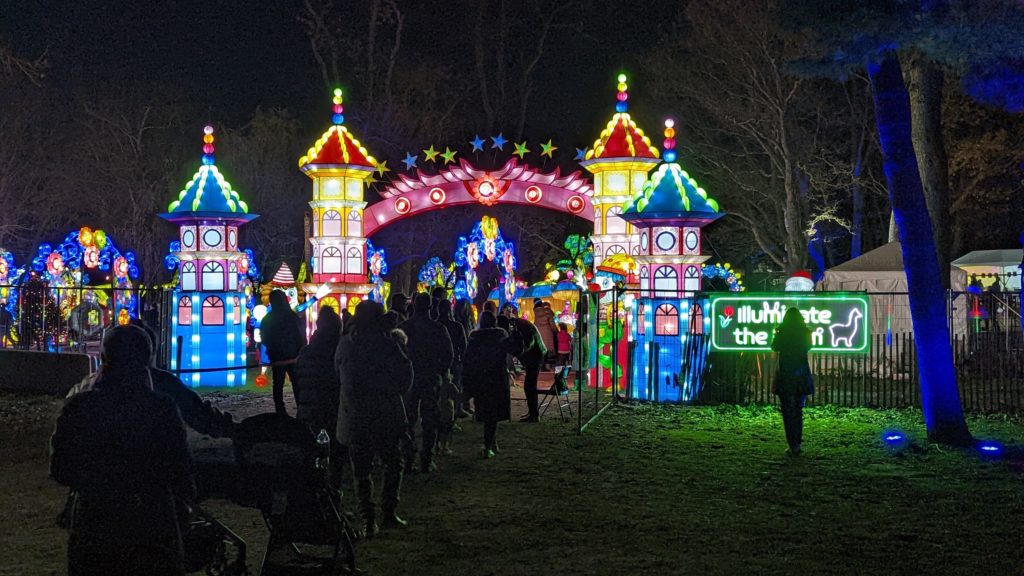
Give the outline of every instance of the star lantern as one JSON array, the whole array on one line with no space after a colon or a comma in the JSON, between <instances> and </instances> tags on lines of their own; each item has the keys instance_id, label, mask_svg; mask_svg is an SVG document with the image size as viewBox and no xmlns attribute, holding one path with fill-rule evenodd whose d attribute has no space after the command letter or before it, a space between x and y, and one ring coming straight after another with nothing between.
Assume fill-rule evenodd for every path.
<instances>
[{"instance_id":1,"label":"star lantern","mask_svg":"<svg viewBox=\"0 0 1024 576\"><path fill-rule=\"evenodd\" d=\"M446 145L445 152L440 154L444 161L445 165L452 163L455 159L457 152L452 150Z\"/></svg>"},{"instance_id":2,"label":"star lantern","mask_svg":"<svg viewBox=\"0 0 1024 576\"><path fill-rule=\"evenodd\" d=\"M553 152L559 148L553 145L552 140L550 139L545 143L541 143L541 157L546 156L552 158Z\"/></svg>"},{"instance_id":3,"label":"star lantern","mask_svg":"<svg viewBox=\"0 0 1024 576\"><path fill-rule=\"evenodd\" d=\"M507 139L504 138L502 133L498 133L500 135L491 137L492 142L491 149L503 150L504 145L507 143Z\"/></svg>"},{"instance_id":4,"label":"star lantern","mask_svg":"<svg viewBox=\"0 0 1024 576\"><path fill-rule=\"evenodd\" d=\"M514 144L515 151L512 154L517 156L521 159L530 151L527 147L527 142L523 141L522 143L518 143Z\"/></svg>"},{"instance_id":5,"label":"star lantern","mask_svg":"<svg viewBox=\"0 0 1024 576\"><path fill-rule=\"evenodd\" d=\"M485 140L479 137L479 135L475 135L474 139L469 142L472 146L472 152L482 151L485 143Z\"/></svg>"},{"instance_id":6,"label":"star lantern","mask_svg":"<svg viewBox=\"0 0 1024 576\"><path fill-rule=\"evenodd\" d=\"M422 150L425 156L425 161L431 162L435 162L437 156L441 153L433 148L433 144L427 149Z\"/></svg>"}]
</instances>

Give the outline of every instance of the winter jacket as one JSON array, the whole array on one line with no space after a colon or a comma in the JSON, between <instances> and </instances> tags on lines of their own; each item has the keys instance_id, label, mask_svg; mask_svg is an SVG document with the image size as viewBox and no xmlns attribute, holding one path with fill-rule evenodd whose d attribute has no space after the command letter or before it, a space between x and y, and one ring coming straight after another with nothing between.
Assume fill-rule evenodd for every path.
<instances>
[{"instance_id":1,"label":"winter jacket","mask_svg":"<svg viewBox=\"0 0 1024 576\"><path fill-rule=\"evenodd\" d=\"M67 400L58 418L51 442L50 476L58 482L71 488L76 494L71 516L69 558L81 558L84 550L75 548L89 545L89 555L123 556L125 550L166 561L181 559L180 521L184 520L181 502L191 502L195 496L193 469L184 427L174 402L166 396L149 391L133 391L94 389L79 393Z\"/></svg>"},{"instance_id":2,"label":"winter jacket","mask_svg":"<svg viewBox=\"0 0 1024 576\"><path fill-rule=\"evenodd\" d=\"M403 349L405 335L400 331L395 330L374 334L341 336L335 356L335 364L339 378L339 398L336 433L338 443L347 446L369 445L374 437L397 438L405 434L408 423L403 398L412 385L413 377L412 366Z\"/></svg>"},{"instance_id":3,"label":"winter jacket","mask_svg":"<svg viewBox=\"0 0 1024 576\"><path fill-rule=\"evenodd\" d=\"M260 330L262 342L266 348L267 356L272 363L295 359L306 342L305 331L302 319L288 305L287 297L281 292L271 292L271 309L260 323Z\"/></svg>"},{"instance_id":4,"label":"winter jacket","mask_svg":"<svg viewBox=\"0 0 1024 576\"><path fill-rule=\"evenodd\" d=\"M780 327L776 332L772 342L772 349L778 353L778 366L774 386L774 392L779 395L808 395L814 393L813 378L809 365L807 356L811 347L810 332L806 329L785 329Z\"/></svg>"},{"instance_id":5,"label":"winter jacket","mask_svg":"<svg viewBox=\"0 0 1024 576\"><path fill-rule=\"evenodd\" d=\"M572 336L566 331L560 331L556 334L557 350L558 354L570 354L572 350Z\"/></svg>"},{"instance_id":6,"label":"winter jacket","mask_svg":"<svg viewBox=\"0 0 1024 576\"><path fill-rule=\"evenodd\" d=\"M173 401L185 425L198 433L216 437L230 437L235 425L232 415L214 407L189 388L173 373L151 366L150 371L153 391L168 397ZM70 398L80 393L93 389L96 374L88 376L70 390L66 397Z\"/></svg>"},{"instance_id":7,"label":"winter jacket","mask_svg":"<svg viewBox=\"0 0 1024 576\"><path fill-rule=\"evenodd\" d=\"M427 312L413 314L410 319L401 324L400 328L408 338L407 353L413 367L414 378L413 387L419 389L439 389L453 361L452 343L447 331L443 325L429 318Z\"/></svg>"},{"instance_id":8,"label":"winter jacket","mask_svg":"<svg viewBox=\"0 0 1024 576\"><path fill-rule=\"evenodd\" d=\"M547 351L556 351L556 335L558 331L553 312L549 306L539 306L534 308L534 323L543 340L545 347Z\"/></svg>"},{"instance_id":9,"label":"winter jacket","mask_svg":"<svg viewBox=\"0 0 1024 576\"><path fill-rule=\"evenodd\" d=\"M340 338L340 332L317 330L313 335L308 346L302 349L296 361L296 380L293 384L297 407L296 418L310 426L315 431L325 429L331 433L336 430L340 386L334 362L336 352Z\"/></svg>"},{"instance_id":10,"label":"winter jacket","mask_svg":"<svg viewBox=\"0 0 1024 576\"><path fill-rule=\"evenodd\" d=\"M465 355L467 344L467 335L464 327L449 314L441 315L438 321L446 329L452 345L453 357L453 364L461 363Z\"/></svg>"},{"instance_id":11,"label":"winter jacket","mask_svg":"<svg viewBox=\"0 0 1024 576\"><path fill-rule=\"evenodd\" d=\"M513 343L510 349L512 354L520 359L524 366L540 363L546 355L548 350L536 326L528 320L521 318L515 318L511 320L514 330L511 336Z\"/></svg>"},{"instance_id":12,"label":"winter jacket","mask_svg":"<svg viewBox=\"0 0 1024 576\"><path fill-rule=\"evenodd\" d=\"M470 336L463 365L463 383L465 395L474 398L476 419L482 422L494 422L511 419L509 377L506 367L506 355L510 350L511 343L507 334L502 328L486 328L473 331Z\"/></svg>"}]
</instances>

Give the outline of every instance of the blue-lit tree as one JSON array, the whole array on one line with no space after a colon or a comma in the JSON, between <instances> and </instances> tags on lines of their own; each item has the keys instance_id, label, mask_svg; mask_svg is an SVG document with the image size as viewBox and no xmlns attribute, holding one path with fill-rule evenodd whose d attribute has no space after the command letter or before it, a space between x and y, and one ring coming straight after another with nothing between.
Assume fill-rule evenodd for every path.
<instances>
[{"instance_id":1,"label":"blue-lit tree","mask_svg":"<svg viewBox=\"0 0 1024 576\"><path fill-rule=\"evenodd\" d=\"M961 445L971 440L963 415L950 343L942 273L914 146L910 97L899 57L913 51L923 53L932 62L962 73L969 87L973 78L986 77L991 69L1006 69L1005 62L1024 55L1024 11L1018 3L1000 0L981 2L967 0L876 0L862 3L835 0L789 0L783 3L782 18L791 28L810 33L822 47L817 69L840 77L855 68L866 67L871 87L889 197L902 247L921 383L922 406L930 440ZM999 84L1005 92L1020 87L1020 83L1006 82ZM1002 99L1016 100L1004 94Z\"/></svg>"}]
</instances>

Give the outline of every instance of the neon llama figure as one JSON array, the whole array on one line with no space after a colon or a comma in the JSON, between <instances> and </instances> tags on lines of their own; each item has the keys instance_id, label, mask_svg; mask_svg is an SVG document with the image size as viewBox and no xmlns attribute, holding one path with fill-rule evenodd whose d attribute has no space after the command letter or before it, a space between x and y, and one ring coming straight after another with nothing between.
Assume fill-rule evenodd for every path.
<instances>
[{"instance_id":1,"label":"neon llama figure","mask_svg":"<svg viewBox=\"0 0 1024 576\"><path fill-rule=\"evenodd\" d=\"M663 161L620 216L638 228L640 254L635 258L640 269L640 292L634 310L636 333L635 353L632 365L633 397L647 400L682 402L693 400L699 390L700 377L707 354L706 343L690 336L704 334L709 325L701 304L695 298L702 288L701 264L710 257L701 254L701 228L724 216L717 204L677 162L674 120L666 119Z\"/></svg>"},{"instance_id":2,"label":"neon llama figure","mask_svg":"<svg viewBox=\"0 0 1024 576\"><path fill-rule=\"evenodd\" d=\"M585 159L579 164L593 174L594 192L592 199L595 210L594 229L592 237L595 269L607 257L616 254L639 255L639 237L634 227L619 217L624 205L640 193L647 179L648 172L658 163L659 153L650 140L631 118L628 112L628 87L626 74L618 74L617 97L614 115L593 145L585 154Z\"/></svg>"},{"instance_id":3,"label":"neon llama figure","mask_svg":"<svg viewBox=\"0 0 1024 576\"><path fill-rule=\"evenodd\" d=\"M367 241L364 235L363 212L366 206L364 192L367 180L378 167L378 163L344 125L342 89L335 89L333 97L332 124L299 161L299 167L313 182L313 196L309 204L312 210L311 230L306 230L313 282L301 286L308 298L319 292L322 296L310 309L307 319L311 331L314 327L319 306L330 306L340 313L343 306L352 311L361 300L367 298L376 286L368 282L367 265Z\"/></svg>"},{"instance_id":4,"label":"neon llama figure","mask_svg":"<svg viewBox=\"0 0 1024 576\"><path fill-rule=\"evenodd\" d=\"M259 216L248 213L248 207L215 166L213 127L204 128L202 165L161 217L179 226L180 251L174 253L179 262L179 280L170 314L171 336L171 369L191 370L235 367L239 369L181 373L182 380L191 386L241 386L245 384L247 310L245 304L246 295L239 285L240 279L248 270L248 257L238 249L238 228Z\"/></svg>"}]
</instances>

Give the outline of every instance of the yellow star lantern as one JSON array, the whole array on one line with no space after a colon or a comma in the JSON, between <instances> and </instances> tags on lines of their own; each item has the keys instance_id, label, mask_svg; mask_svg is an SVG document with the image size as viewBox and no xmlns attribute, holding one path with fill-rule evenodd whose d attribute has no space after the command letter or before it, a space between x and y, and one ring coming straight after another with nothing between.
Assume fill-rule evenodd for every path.
<instances>
[{"instance_id":1,"label":"yellow star lantern","mask_svg":"<svg viewBox=\"0 0 1024 576\"><path fill-rule=\"evenodd\" d=\"M387 166L387 161L383 160L376 165L375 170L379 177L383 177L385 173L389 172L391 170Z\"/></svg>"},{"instance_id":2,"label":"yellow star lantern","mask_svg":"<svg viewBox=\"0 0 1024 576\"><path fill-rule=\"evenodd\" d=\"M554 151L558 149L558 147L553 145L552 140L550 139L545 143L541 143L541 156L546 156L551 158Z\"/></svg>"},{"instance_id":3,"label":"yellow star lantern","mask_svg":"<svg viewBox=\"0 0 1024 576\"><path fill-rule=\"evenodd\" d=\"M527 142L525 141L521 143L514 144L515 150L512 154L518 156L521 160L525 155L531 151L527 148Z\"/></svg>"},{"instance_id":4,"label":"yellow star lantern","mask_svg":"<svg viewBox=\"0 0 1024 576\"><path fill-rule=\"evenodd\" d=\"M433 162L436 161L436 157L438 156L440 152L434 149L432 144L428 149L422 150L425 156L425 161Z\"/></svg>"}]
</instances>

